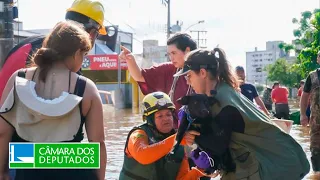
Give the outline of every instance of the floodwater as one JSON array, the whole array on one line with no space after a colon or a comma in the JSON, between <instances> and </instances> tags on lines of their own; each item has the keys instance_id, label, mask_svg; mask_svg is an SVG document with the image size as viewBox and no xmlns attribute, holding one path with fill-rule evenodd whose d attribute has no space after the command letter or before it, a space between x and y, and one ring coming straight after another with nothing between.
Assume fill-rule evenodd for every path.
<instances>
[{"instance_id":1,"label":"floodwater","mask_svg":"<svg viewBox=\"0 0 320 180\"><path fill-rule=\"evenodd\" d=\"M104 105L104 117L106 140L107 155L108 159L107 161L106 180L117 180L122 166L124 153L123 152L125 142L127 137L127 133L131 130L131 128L142 123L141 113L140 115L138 110L127 109L123 110L118 110L113 107L108 105ZM298 141L303 148L307 155L310 162L309 137L309 128L296 125L294 125L291 130L290 134ZM308 180L320 180L320 174L313 174L311 167L310 173L303 179Z\"/></svg>"}]
</instances>

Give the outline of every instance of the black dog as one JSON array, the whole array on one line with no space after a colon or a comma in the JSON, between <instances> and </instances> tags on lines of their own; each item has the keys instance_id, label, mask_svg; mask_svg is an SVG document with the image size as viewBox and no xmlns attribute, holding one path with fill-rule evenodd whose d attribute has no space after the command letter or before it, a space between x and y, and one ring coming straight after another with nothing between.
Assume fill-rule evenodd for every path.
<instances>
[{"instance_id":1,"label":"black dog","mask_svg":"<svg viewBox=\"0 0 320 180\"><path fill-rule=\"evenodd\" d=\"M194 130L200 132L200 136L196 137L195 141L198 146L197 152L204 151L214 160L214 167L207 169L205 172L209 174L212 173L216 170L223 170L227 172L235 171L235 165L232 160L231 155L229 150L223 150L223 154L216 146L215 148L214 142L209 142L206 140L216 139L210 137L223 134L223 129L219 125L214 119L211 111L209 107L217 103L219 106L219 101L213 97L209 97L204 94L195 94L188 96L184 96L177 101L184 106L186 112L180 121L181 122L177 132L176 141L173 150L166 156L170 159L170 154L174 154L184 135L187 130Z\"/></svg>"}]
</instances>

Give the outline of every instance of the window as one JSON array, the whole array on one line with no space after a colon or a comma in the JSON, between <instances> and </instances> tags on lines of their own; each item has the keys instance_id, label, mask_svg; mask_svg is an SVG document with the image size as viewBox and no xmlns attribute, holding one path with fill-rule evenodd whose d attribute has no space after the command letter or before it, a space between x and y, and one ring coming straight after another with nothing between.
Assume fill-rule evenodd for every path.
<instances>
[{"instance_id":1,"label":"window","mask_svg":"<svg viewBox=\"0 0 320 180\"><path fill-rule=\"evenodd\" d=\"M0 13L3 13L4 11L4 2L2 0L0 3Z\"/></svg>"},{"instance_id":2,"label":"window","mask_svg":"<svg viewBox=\"0 0 320 180\"><path fill-rule=\"evenodd\" d=\"M262 72L262 68L256 68L256 72Z\"/></svg>"},{"instance_id":3,"label":"window","mask_svg":"<svg viewBox=\"0 0 320 180\"><path fill-rule=\"evenodd\" d=\"M3 34L4 32L5 27L4 20L1 20L0 18L0 34Z\"/></svg>"}]
</instances>

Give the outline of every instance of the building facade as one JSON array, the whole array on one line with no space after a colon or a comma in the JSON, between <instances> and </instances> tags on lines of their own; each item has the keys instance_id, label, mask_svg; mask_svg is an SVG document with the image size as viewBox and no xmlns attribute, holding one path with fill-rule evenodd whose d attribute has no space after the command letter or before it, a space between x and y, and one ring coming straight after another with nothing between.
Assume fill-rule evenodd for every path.
<instances>
[{"instance_id":1,"label":"building facade","mask_svg":"<svg viewBox=\"0 0 320 180\"><path fill-rule=\"evenodd\" d=\"M266 50L258 50L256 46L255 51L247 52L246 53L246 80L251 83L256 84L263 84L267 85L268 83L269 85L273 82L268 82L267 77L267 73L265 70L266 66L270 64L273 64L277 59L282 58L286 58L287 56L285 52L278 47L280 43L283 43L283 41L270 41L266 42Z\"/></svg>"},{"instance_id":2,"label":"building facade","mask_svg":"<svg viewBox=\"0 0 320 180\"><path fill-rule=\"evenodd\" d=\"M159 64L165 62L167 62L167 46L159 46L157 40L144 40L143 43L143 58L147 61L149 61L153 63L154 64Z\"/></svg>"}]
</instances>

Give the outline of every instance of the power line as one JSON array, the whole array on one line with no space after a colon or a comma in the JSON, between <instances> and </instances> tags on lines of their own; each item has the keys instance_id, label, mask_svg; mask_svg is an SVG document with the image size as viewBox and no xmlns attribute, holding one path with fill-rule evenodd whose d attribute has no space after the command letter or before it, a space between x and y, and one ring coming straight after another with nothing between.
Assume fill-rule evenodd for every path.
<instances>
[{"instance_id":1,"label":"power line","mask_svg":"<svg viewBox=\"0 0 320 180\"><path fill-rule=\"evenodd\" d=\"M122 18L119 18L123 23L124 24L134 31L134 35L135 33L136 37L138 33L136 32L139 31L135 28ZM153 29L153 28L148 27L148 29L155 33L163 33L162 29L161 31ZM104 7L108 10L107 13L108 11L111 15L113 14L112 11L114 11L106 6ZM105 0L103 1L107 1L111 2L109 0ZM142 38L140 37L140 39L144 39ZM145 34L149 35L148 33Z\"/></svg>"},{"instance_id":2,"label":"power line","mask_svg":"<svg viewBox=\"0 0 320 180\"><path fill-rule=\"evenodd\" d=\"M123 33L130 38L132 38L142 44L143 44L143 42L133 37L133 35L131 36L127 35L129 34ZM117 25L115 25L109 21L105 19L104 21L105 21L112 25L113 26L117 27ZM117 29L123 32L126 32L124 31L119 28Z\"/></svg>"}]
</instances>

